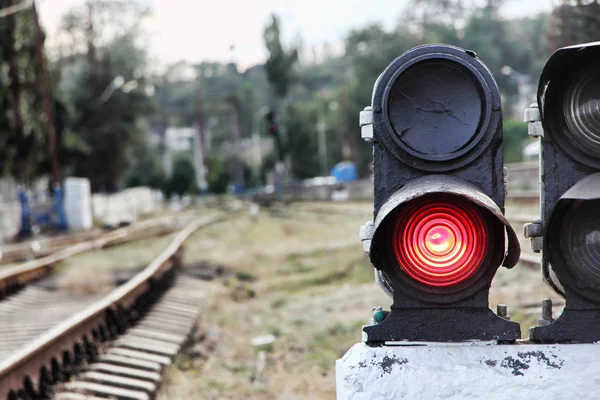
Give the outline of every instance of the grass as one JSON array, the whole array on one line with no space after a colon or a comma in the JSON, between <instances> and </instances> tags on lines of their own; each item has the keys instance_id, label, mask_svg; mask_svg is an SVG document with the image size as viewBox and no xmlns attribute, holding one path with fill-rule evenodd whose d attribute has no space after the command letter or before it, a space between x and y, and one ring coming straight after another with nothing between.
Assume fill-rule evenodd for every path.
<instances>
[{"instance_id":1,"label":"grass","mask_svg":"<svg viewBox=\"0 0 600 400\"><path fill-rule=\"evenodd\" d=\"M390 300L373 281L373 271L358 239L358 228L371 217L369 207L346 207L356 212L356 216L330 215L325 218L304 217L291 219L284 213L277 215L262 212L256 223L247 218L239 218L225 225L212 226L194 235L186 246L186 263L207 260L222 264L234 271L224 284L216 282L208 284L211 294L209 303L204 305L199 325L202 332L209 332L212 339L198 340L194 348L206 356L178 362L169 372L168 381L162 388L158 400L196 398L213 399L330 399L335 397L335 363L352 345L361 340L361 326L369 321L373 306L380 305L389 310ZM536 301L552 294L542 283L538 272L517 267L513 271L500 268L490 294L490 304L493 309L497 303L508 304L512 319L522 323L524 336L538 317L517 307L517 303ZM251 343L253 338L271 334L276 340L268 346L254 347Z\"/></svg>"},{"instance_id":2,"label":"grass","mask_svg":"<svg viewBox=\"0 0 600 400\"><path fill-rule=\"evenodd\" d=\"M389 305L389 300L372 281L372 271L358 238L358 229L370 216L346 218L339 216L329 218L334 220L325 224L318 218L289 219L276 217L263 212L255 224L247 217L230 222L227 228L217 225L192 236L186 247L186 262L206 259L223 264L234 271L224 285L214 284L213 301L207 305L199 325L203 330L217 332L219 337L208 359L193 359L194 368L186 371L175 368L170 371L169 384L163 386L159 399L207 398L217 399L332 398L335 392L334 362L361 338L361 325L368 322L373 305ZM256 347L251 344L253 338L270 334L276 338L271 345ZM255 295L245 296L251 290Z\"/></svg>"}]
</instances>

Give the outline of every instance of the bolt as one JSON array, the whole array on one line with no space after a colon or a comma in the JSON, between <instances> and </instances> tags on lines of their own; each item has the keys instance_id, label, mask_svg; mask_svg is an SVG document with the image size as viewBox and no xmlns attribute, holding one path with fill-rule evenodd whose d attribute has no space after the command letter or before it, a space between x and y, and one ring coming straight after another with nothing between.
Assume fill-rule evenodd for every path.
<instances>
[{"instance_id":1,"label":"bolt","mask_svg":"<svg viewBox=\"0 0 600 400\"><path fill-rule=\"evenodd\" d=\"M374 232L373 233L373 228L374 226L373 221L368 221L362 226L361 227L359 233L359 237L361 241L370 240L371 240Z\"/></svg>"},{"instance_id":2,"label":"bolt","mask_svg":"<svg viewBox=\"0 0 600 400\"><path fill-rule=\"evenodd\" d=\"M532 238L531 239L531 247L534 253L540 253L543 248L543 237L534 237Z\"/></svg>"},{"instance_id":3,"label":"bolt","mask_svg":"<svg viewBox=\"0 0 600 400\"><path fill-rule=\"evenodd\" d=\"M529 107L525 109L524 116L524 122L528 123L537 122L541 121L541 116L539 108L537 104L533 102Z\"/></svg>"},{"instance_id":4,"label":"bolt","mask_svg":"<svg viewBox=\"0 0 600 400\"><path fill-rule=\"evenodd\" d=\"M498 317L499 317L506 320L510 320L510 317L507 312L507 306L504 304L498 304L497 307L497 313Z\"/></svg>"},{"instance_id":5,"label":"bolt","mask_svg":"<svg viewBox=\"0 0 600 400\"><path fill-rule=\"evenodd\" d=\"M532 137L537 138L544 137L544 132L543 127L541 122L531 122L529 123L528 124L528 135Z\"/></svg>"},{"instance_id":6,"label":"bolt","mask_svg":"<svg viewBox=\"0 0 600 400\"><path fill-rule=\"evenodd\" d=\"M361 137L367 142L373 141L373 135L374 137L373 128L373 110L371 106L366 106L364 110L359 113L359 123L361 130Z\"/></svg>"},{"instance_id":7,"label":"bolt","mask_svg":"<svg viewBox=\"0 0 600 400\"><path fill-rule=\"evenodd\" d=\"M360 229L359 237L363 244L363 248L364 252L368 254L370 250L372 236L373 236L373 221L369 221L363 225Z\"/></svg>"},{"instance_id":8,"label":"bolt","mask_svg":"<svg viewBox=\"0 0 600 400\"><path fill-rule=\"evenodd\" d=\"M534 103L527 108L524 113L524 120L528 125L528 135L536 138L543 137L544 135L543 127L541 121L541 114L538 105Z\"/></svg>"},{"instance_id":9,"label":"bolt","mask_svg":"<svg viewBox=\"0 0 600 400\"><path fill-rule=\"evenodd\" d=\"M545 326L550 324L553 320L552 315L552 303L551 299L544 299L542 302L542 318L538 320L538 324L541 326Z\"/></svg>"},{"instance_id":10,"label":"bolt","mask_svg":"<svg viewBox=\"0 0 600 400\"><path fill-rule=\"evenodd\" d=\"M359 126L363 126L365 125L372 124L373 122L372 112L373 110L371 106L368 106L364 108L364 110L359 113Z\"/></svg>"},{"instance_id":11,"label":"bolt","mask_svg":"<svg viewBox=\"0 0 600 400\"><path fill-rule=\"evenodd\" d=\"M381 306L375 306L373 309L373 322L376 323L380 323L385 319L386 315Z\"/></svg>"},{"instance_id":12,"label":"bolt","mask_svg":"<svg viewBox=\"0 0 600 400\"><path fill-rule=\"evenodd\" d=\"M524 224L523 229L524 227L523 233L525 237L525 238L529 238L540 237L543 235L543 225L541 219L536 219L530 223Z\"/></svg>"},{"instance_id":13,"label":"bolt","mask_svg":"<svg viewBox=\"0 0 600 400\"><path fill-rule=\"evenodd\" d=\"M542 301L542 319L549 321L553 321L552 312L552 300L548 298Z\"/></svg>"}]
</instances>

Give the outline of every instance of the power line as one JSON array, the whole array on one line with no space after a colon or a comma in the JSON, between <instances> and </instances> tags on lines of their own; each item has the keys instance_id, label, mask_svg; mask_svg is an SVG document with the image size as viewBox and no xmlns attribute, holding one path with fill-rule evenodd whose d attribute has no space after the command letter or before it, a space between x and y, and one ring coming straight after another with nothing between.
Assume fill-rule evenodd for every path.
<instances>
[{"instance_id":1,"label":"power line","mask_svg":"<svg viewBox=\"0 0 600 400\"><path fill-rule=\"evenodd\" d=\"M26 0L22 2L21 3L10 6L3 9L0 9L0 18L3 18L16 13L24 10L30 8L33 3L33 0Z\"/></svg>"}]
</instances>

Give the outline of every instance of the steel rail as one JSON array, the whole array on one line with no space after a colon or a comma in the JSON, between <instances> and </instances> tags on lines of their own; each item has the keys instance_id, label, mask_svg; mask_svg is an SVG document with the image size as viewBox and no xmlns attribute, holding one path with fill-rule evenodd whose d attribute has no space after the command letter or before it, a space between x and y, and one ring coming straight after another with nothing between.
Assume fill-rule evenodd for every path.
<instances>
[{"instance_id":1,"label":"steel rail","mask_svg":"<svg viewBox=\"0 0 600 400\"><path fill-rule=\"evenodd\" d=\"M73 245L41 258L29 261L16 266L0 269L0 299L15 289L23 286L32 281L40 278L48 274L52 271L53 265L60 261L70 257L90 250L97 249L126 242L142 239L176 230L172 227L164 227L163 225L173 221L173 217L164 217L155 219L143 221L130 226L118 229L91 240Z\"/></svg>"},{"instance_id":2,"label":"steel rail","mask_svg":"<svg viewBox=\"0 0 600 400\"><path fill-rule=\"evenodd\" d=\"M1 253L0 265L13 262L26 260L28 258L38 258L55 252L68 246L100 237L104 232L98 229L88 232L49 237L43 238L36 240L6 245L0 248Z\"/></svg>"},{"instance_id":3,"label":"steel rail","mask_svg":"<svg viewBox=\"0 0 600 400\"><path fill-rule=\"evenodd\" d=\"M206 226L221 221L224 216L214 215L193 221L177 234L169 246L153 261L144 269L123 285L115 289L99 301L58 325L32 342L0 364L0 399L13 399L22 387L39 387L43 376L48 375L54 366L74 351L75 346L93 342L98 335L98 331L108 329L108 317L124 310L131 310L137 301L150 291L153 284L158 281L168 273L179 263L181 247L184 241L201 226Z\"/></svg>"},{"instance_id":4,"label":"steel rail","mask_svg":"<svg viewBox=\"0 0 600 400\"><path fill-rule=\"evenodd\" d=\"M64 235L45 237L29 241L4 245L0 247L0 268L3 264L46 256L63 249L71 245L96 239L107 234L107 232L100 229L95 229L91 231ZM156 218L140 221L120 229L125 229L159 222L163 222L173 218L180 218L191 213L189 211L178 213L165 217ZM113 232L119 229L114 228Z\"/></svg>"}]
</instances>

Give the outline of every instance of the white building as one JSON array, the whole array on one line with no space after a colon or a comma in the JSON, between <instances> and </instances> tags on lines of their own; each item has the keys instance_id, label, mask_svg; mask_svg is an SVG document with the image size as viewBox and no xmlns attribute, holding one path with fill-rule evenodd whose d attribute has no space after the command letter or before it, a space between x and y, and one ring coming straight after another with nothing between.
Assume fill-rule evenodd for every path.
<instances>
[{"instance_id":1,"label":"white building","mask_svg":"<svg viewBox=\"0 0 600 400\"><path fill-rule=\"evenodd\" d=\"M164 139L163 167L166 177L170 177L172 174L174 156L178 154L189 154L192 158L196 172L197 184L201 191L207 189L206 172L201 145L199 138L199 134L197 129L193 127L169 127L165 130ZM160 137L155 136L156 144L160 141Z\"/></svg>"}]
</instances>

